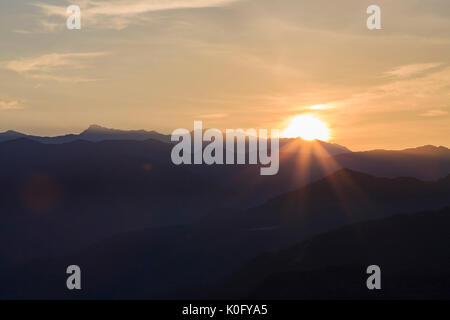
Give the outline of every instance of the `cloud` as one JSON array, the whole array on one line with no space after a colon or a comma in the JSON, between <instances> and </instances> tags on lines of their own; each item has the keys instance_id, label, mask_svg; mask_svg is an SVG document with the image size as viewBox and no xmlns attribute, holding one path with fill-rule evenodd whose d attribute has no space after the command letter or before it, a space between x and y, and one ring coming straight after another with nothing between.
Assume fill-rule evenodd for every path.
<instances>
[{"instance_id":1,"label":"cloud","mask_svg":"<svg viewBox=\"0 0 450 320\"><path fill-rule=\"evenodd\" d=\"M36 26L32 29L27 30L25 29L17 29L11 30L15 33L22 34L26 35L40 33L38 34L46 33L50 33L56 31L56 30L65 28L65 24L63 23L59 23L48 21L49 20L40 19L38 22L38 26Z\"/></svg>"},{"instance_id":2,"label":"cloud","mask_svg":"<svg viewBox=\"0 0 450 320\"><path fill-rule=\"evenodd\" d=\"M58 27L61 27L61 24L56 23L47 21L46 20L42 20L41 19L40 24L45 32L51 32L55 31Z\"/></svg>"},{"instance_id":3,"label":"cloud","mask_svg":"<svg viewBox=\"0 0 450 320\"><path fill-rule=\"evenodd\" d=\"M53 80L63 82L87 82L100 80L102 79L92 79L74 76L67 76L66 73L68 70L81 69L86 67L86 59L100 57L109 54L108 52L86 52L84 53L55 53L47 54L31 58L26 58L5 62L0 65L3 69L11 70L28 77L46 80ZM65 76L58 75L58 72L64 72Z\"/></svg>"},{"instance_id":4,"label":"cloud","mask_svg":"<svg viewBox=\"0 0 450 320\"><path fill-rule=\"evenodd\" d=\"M441 63L425 63L423 64L412 64L400 66L386 72L387 75L397 77L408 77L416 75L425 73L442 65Z\"/></svg>"},{"instance_id":5,"label":"cloud","mask_svg":"<svg viewBox=\"0 0 450 320\"><path fill-rule=\"evenodd\" d=\"M220 119L228 117L228 114L224 113L214 113L212 114L206 114L200 115L196 118L203 119Z\"/></svg>"},{"instance_id":6,"label":"cloud","mask_svg":"<svg viewBox=\"0 0 450 320\"><path fill-rule=\"evenodd\" d=\"M327 102L338 107L334 111L339 112L343 115L367 113L395 113L408 111L404 115L414 114L418 114L425 117L435 117L447 114L446 110L438 109L429 109L431 105L438 105L443 103L449 96L448 89L450 86L450 65L428 73L420 77L407 77L393 78L393 80L379 85L375 85L365 90L353 93L347 97Z\"/></svg>"},{"instance_id":7,"label":"cloud","mask_svg":"<svg viewBox=\"0 0 450 320\"><path fill-rule=\"evenodd\" d=\"M19 101L8 101L0 100L0 110L7 110L18 109L22 109L23 107Z\"/></svg>"},{"instance_id":8,"label":"cloud","mask_svg":"<svg viewBox=\"0 0 450 320\"><path fill-rule=\"evenodd\" d=\"M421 114L420 115L420 116L427 117L435 117L444 116L449 114L450 113L444 110L438 109L430 109L432 110L427 110L427 111Z\"/></svg>"},{"instance_id":9,"label":"cloud","mask_svg":"<svg viewBox=\"0 0 450 320\"><path fill-rule=\"evenodd\" d=\"M31 34L34 32L27 30L20 29L16 29L12 31L15 33L22 34Z\"/></svg>"},{"instance_id":10,"label":"cloud","mask_svg":"<svg viewBox=\"0 0 450 320\"><path fill-rule=\"evenodd\" d=\"M15 71L19 73L35 71L48 72L55 68L68 66L77 67L77 68L82 67L78 60L81 58L87 58L103 56L109 53L105 52L90 52L86 53L65 53L63 54L55 53L43 55L33 58L28 58L10 61L5 64L5 68L11 70Z\"/></svg>"},{"instance_id":11,"label":"cloud","mask_svg":"<svg viewBox=\"0 0 450 320\"><path fill-rule=\"evenodd\" d=\"M219 7L227 5L240 0L155 0L151 1L145 0L125 0L103 1L86 0L80 3L82 21L92 25L96 24L100 24L104 27L116 29L123 29L132 24L138 23L143 20L143 15L150 12L184 9L190 9L214 7ZM67 6L61 6L42 3L37 3L36 5L47 17L56 16L68 17L66 11Z\"/></svg>"},{"instance_id":12,"label":"cloud","mask_svg":"<svg viewBox=\"0 0 450 320\"><path fill-rule=\"evenodd\" d=\"M106 79L102 78L88 78L72 76L69 77L52 75L46 74L31 74L33 75L28 75L28 77L36 79L45 80L49 80L66 83L70 82L71 83L83 83L101 81Z\"/></svg>"}]
</instances>

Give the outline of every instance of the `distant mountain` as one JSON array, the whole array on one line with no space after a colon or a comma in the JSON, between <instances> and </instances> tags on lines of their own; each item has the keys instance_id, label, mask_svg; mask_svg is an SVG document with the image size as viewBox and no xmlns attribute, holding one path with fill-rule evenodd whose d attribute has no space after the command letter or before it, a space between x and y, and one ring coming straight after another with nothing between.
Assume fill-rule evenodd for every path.
<instances>
[{"instance_id":1,"label":"distant mountain","mask_svg":"<svg viewBox=\"0 0 450 320\"><path fill-rule=\"evenodd\" d=\"M327 157L336 155L340 154L351 153L352 151L345 147L334 143L330 143L319 140L314 140L310 141L299 138L283 138L279 140L280 148L280 152L285 154L294 153L301 153L307 155L313 155L317 157Z\"/></svg>"},{"instance_id":2,"label":"distant mountain","mask_svg":"<svg viewBox=\"0 0 450 320\"><path fill-rule=\"evenodd\" d=\"M47 144L58 144L72 142L78 140L84 140L94 142L109 140L131 140L142 141L152 139L169 143L170 141L170 135L161 134L155 131L135 130L121 130L105 128L98 125L91 125L89 128L79 134L73 134L51 137L43 137L23 134L15 131L7 131L0 134L0 142L4 141L8 141L19 138L27 138L31 140Z\"/></svg>"},{"instance_id":3,"label":"distant mountain","mask_svg":"<svg viewBox=\"0 0 450 320\"><path fill-rule=\"evenodd\" d=\"M13 140L27 137L27 135L12 130L8 130L8 131L0 133L0 142Z\"/></svg>"},{"instance_id":4,"label":"distant mountain","mask_svg":"<svg viewBox=\"0 0 450 320\"><path fill-rule=\"evenodd\" d=\"M172 144L170 135L161 134L155 131L135 130L120 130L107 128L94 124L79 134L70 134L52 137L45 137L29 135L14 131L7 131L0 134L0 142L8 141L20 138L27 138L31 140L47 144L56 144L72 142L78 140L84 140L94 142L98 142L108 140L129 140L142 141L152 139ZM350 150L342 146L335 144L317 140L309 141L298 139L280 139L280 152L295 153L301 152L307 154L312 154L316 156L327 156L350 152Z\"/></svg>"},{"instance_id":5,"label":"distant mountain","mask_svg":"<svg viewBox=\"0 0 450 320\"><path fill-rule=\"evenodd\" d=\"M336 155L333 157L336 164L341 167L348 168L378 176L393 177L407 176L427 180L434 180L442 177L450 173L450 149L442 146L438 147L428 145L416 148L395 151L387 150L377 150L361 152L356 152Z\"/></svg>"},{"instance_id":6,"label":"distant mountain","mask_svg":"<svg viewBox=\"0 0 450 320\"><path fill-rule=\"evenodd\" d=\"M124 130L110 129L106 128L96 125L91 125L88 129L82 132L79 136L80 139L82 139L95 142L99 141L110 140L133 140L142 141L152 139L164 142L170 142L170 135L161 134L155 131L135 130Z\"/></svg>"},{"instance_id":7,"label":"distant mountain","mask_svg":"<svg viewBox=\"0 0 450 320\"><path fill-rule=\"evenodd\" d=\"M259 166L240 165L238 169L234 166L196 166L186 167L186 169L201 175L206 175L214 179L219 179L226 185L244 184L241 189L244 193L236 195L234 203L246 203L251 206L268 198L305 185L315 180L323 177L341 168L348 168L377 176L390 177L407 176L425 180L435 180L450 173L450 150L442 146L438 147L430 145L402 150L376 150L360 152L354 152L342 146L317 140L309 141L298 139L280 139L280 172L274 177L259 177ZM105 128L97 125L91 125L88 129L79 134L72 134L54 137L42 137L25 135L19 132L9 131L0 134L0 141L9 141L19 138L27 138L31 140L47 144L59 144L82 140L97 142L108 140L124 140L143 141L151 139L167 143L172 143L169 135L160 134L154 131L134 130L129 131Z\"/></svg>"},{"instance_id":8,"label":"distant mountain","mask_svg":"<svg viewBox=\"0 0 450 320\"><path fill-rule=\"evenodd\" d=\"M432 145L427 145L423 146L420 146L420 147L404 149L403 152L407 154L422 155L440 156L444 156L450 158L450 149L446 148L447 147L441 146L437 147Z\"/></svg>"},{"instance_id":9,"label":"distant mountain","mask_svg":"<svg viewBox=\"0 0 450 320\"><path fill-rule=\"evenodd\" d=\"M450 245L450 207L437 212L425 212L403 215L397 215L384 219L354 224L316 236L289 248L277 252L260 255L213 290L215 298L286 299L446 299L450 299ZM366 267L374 264L381 267L381 290L369 291L366 286Z\"/></svg>"},{"instance_id":10,"label":"distant mountain","mask_svg":"<svg viewBox=\"0 0 450 320\"><path fill-rule=\"evenodd\" d=\"M360 152L354 152L342 146L317 140L309 141L298 139L280 139L280 171L277 176L269 179L262 177L248 180L258 174L259 166L240 166L238 170L234 167L200 166L190 167L186 169L209 175L213 178L226 179L230 185L236 183L235 176L248 178L238 180L252 182L246 189L255 193L247 198L255 199L248 204L249 206L265 198L276 195L288 190L292 190L331 173L341 168L348 168L378 176L391 177L408 176L426 180L434 180L444 176L450 172L450 149L442 146L438 147L430 145L402 150L376 150ZM93 125L79 134L71 134L54 137L46 137L32 136L13 131L8 131L0 134L0 142L23 138L47 144L57 144L73 142L79 140L98 142L109 140L119 140L142 141L150 139L172 144L170 135L159 134L155 131L135 130L130 131L105 128L97 125ZM272 180L266 189L267 180ZM288 180L288 185L283 186Z\"/></svg>"},{"instance_id":11,"label":"distant mountain","mask_svg":"<svg viewBox=\"0 0 450 320\"><path fill-rule=\"evenodd\" d=\"M230 201L230 206L245 206L250 207L278 194L304 185L314 180L322 177L340 168L333 164L322 166L323 161L318 161L319 158L329 158L329 156L350 152L347 148L334 144L321 141L308 141L299 139L280 139L280 156L281 168L279 174L274 177L268 177L260 176L260 166L249 165L229 166L184 166L183 168L190 171L194 174L210 180L219 180L221 185L229 189L235 189L234 197ZM45 137L33 136L11 131L0 133L0 142L11 142L15 139L24 138L44 144L57 144L72 143L78 140L94 142L128 140L132 146L133 141L144 141L150 139L160 141L168 144L164 155L157 151L152 156L164 157L164 161L170 161L170 148L172 143L170 135L160 134L154 131L134 130L130 131L105 128L97 125L91 125L88 129L79 134L71 134L54 137ZM309 163L308 168L301 167L305 160ZM129 156L142 156L138 153Z\"/></svg>"}]
</instances>

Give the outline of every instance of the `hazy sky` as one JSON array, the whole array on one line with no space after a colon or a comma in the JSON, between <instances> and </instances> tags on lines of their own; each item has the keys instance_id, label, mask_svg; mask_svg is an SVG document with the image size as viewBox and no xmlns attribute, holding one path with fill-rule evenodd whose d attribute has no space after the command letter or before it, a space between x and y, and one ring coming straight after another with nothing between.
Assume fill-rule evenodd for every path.
<instances>
[{"instance_id":1,"label":"hazy sky","mask_svg":"<svg viewBox=\"0 0 450 320\"><path fill-rule=\"evenodd\" d=\"M46 1L1 0L0 8L0 131L11 129L33 134L50 135L81 131L93 123L121 129L153 129L167 133L177 128L192 129L194 120L203 120L204 126L220 128L285 128L291 118L303 113L312 113L330 126L332 141L356 150L378 148L400 148L429 144L450 146L450 0L444 0L206 0L112 0ZM82 30L66 30L66 6L77 3L82 9ZM368 30L366 26L366 8L372 4L380 5L382 12L382 30Z\"/></svg>"}]
</instances>

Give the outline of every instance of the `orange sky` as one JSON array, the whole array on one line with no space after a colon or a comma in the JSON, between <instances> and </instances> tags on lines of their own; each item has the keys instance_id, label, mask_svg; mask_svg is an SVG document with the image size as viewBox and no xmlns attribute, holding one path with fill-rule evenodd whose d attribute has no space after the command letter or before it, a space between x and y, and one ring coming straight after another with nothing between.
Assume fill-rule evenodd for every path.
<instances>
[{"instance_id":1,"label":"orange sky","mask_svg":"<svg viewBox=\"0 0 450 320\"><path fill-rule=\"evenodd\" d=\"M376 1L382 10L382 30L369 31L366 27L366 8L373 2L357 0L334 1L272 0L157 0L151 2L142 0L78 1L82 11L82 30L67 31L65 9L69 2L59 1L21 1L0 3L0 36L2 43L0 54L0 132L11 129L33 134L52 135L83 131L91 123L122 129L146 129L169 133L178 128L192 128L194 120L203 120L205 127L285 129L293 117L304 114L311 114L328 124L332 141L356 150L380 148L397 149L427 144L450 146L450 2L446 0L418 0Z\"/></svg>"}]
</instances>

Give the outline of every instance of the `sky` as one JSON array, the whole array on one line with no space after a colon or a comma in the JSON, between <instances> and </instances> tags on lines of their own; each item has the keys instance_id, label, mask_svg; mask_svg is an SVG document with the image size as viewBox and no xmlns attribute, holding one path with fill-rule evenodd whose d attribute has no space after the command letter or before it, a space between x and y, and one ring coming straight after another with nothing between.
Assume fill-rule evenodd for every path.
<instances>
[{"instance_id":1,"label":"sky","mask_svg":"<svg viewBox=\"0 0 450 320\"><path fill-rule=\"evenodd\" d=\"M292 118L304 114L313 115L326 123L330 130L331 141L355 150L383 149L399 149L429 144L450 146L450 1L446 0L332 0L107 0L49 1L1 0L0 8L0 131L14 130L30 134L51 135L80 132L92 124L121 129L143 129L169 133L178 128L193 129L193 120L202 120L205 127L223 129L230 128L285 129ZM66 25L66 9L71 3L81 7L81 30L67 30ZM381 30L368 30L366 8L374 3L381 8Z\"/></svg>"}]
</instances>

